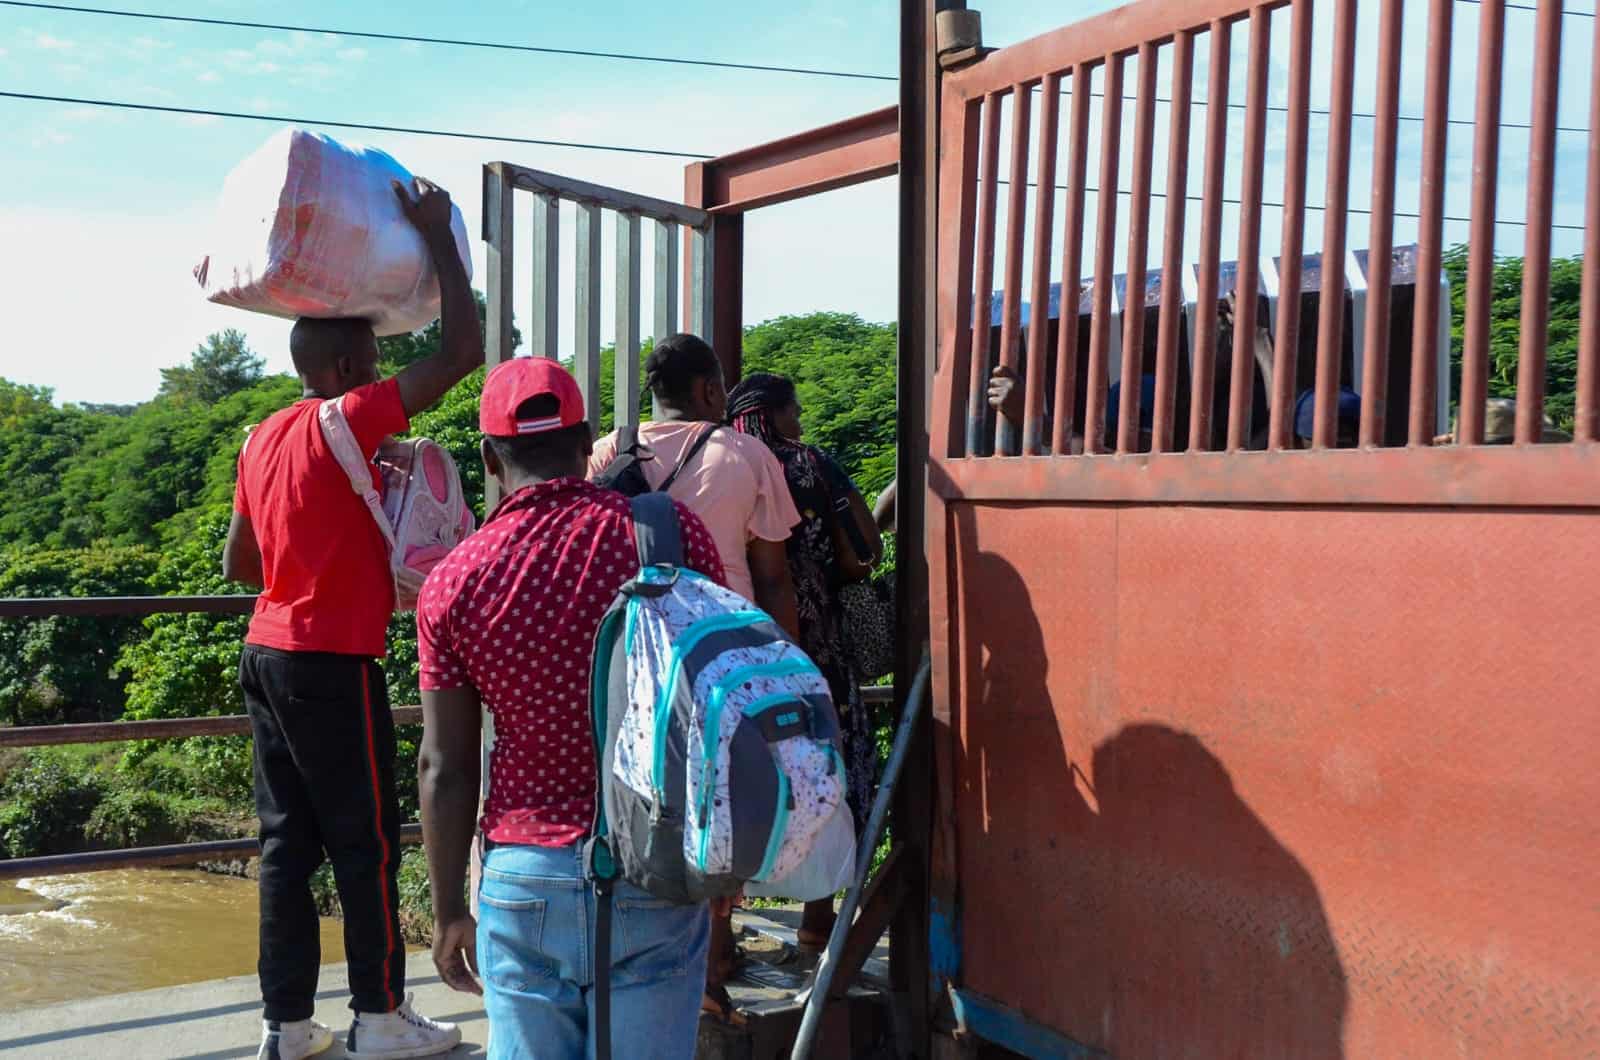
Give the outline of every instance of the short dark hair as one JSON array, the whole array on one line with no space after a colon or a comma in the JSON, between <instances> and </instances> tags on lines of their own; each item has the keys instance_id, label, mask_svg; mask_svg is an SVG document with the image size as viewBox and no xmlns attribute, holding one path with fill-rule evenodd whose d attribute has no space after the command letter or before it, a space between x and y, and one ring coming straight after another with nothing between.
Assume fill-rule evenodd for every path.
<instances>
[{"instance_id":1,"label":"short dark hair","mask_svg":"<svg viewBox=\"0 0 1600 1060\"><path fill-rule=\"evenodd\" d=\"M362 318L315 318L304 317L297 319L290 335L290 349L292 361L298 374L307 379L331 370L341 357L350 355L354 349L375 341L375 335L370 322Z\"/></svg>"},{"instance_id":2,"label":"short dark hair","mask_svg":"<svg viewBox=\"0 0 1600 1060\"><path fill-rule=\"evenodd\" d=\"M585 421L571 426L529 435L507 436L487 435L488 441L501 461L526 473L547 477L553 472L565 470L580 457L589 438L589 427ZM559 415L559 401L554 395L544 394L530 398L519 405L515 415L518 420L540 419Z\"/></svg>"},{"instance_id":3,"label":"short dark hair","mask_svg":"<svg viewBox=\"0 0 1600 1060\"><path fill-rule=\"evenodd\" d=\"M680 333L669 336L655 345L644 366L646 385L658 399L681 405L688 400L694 383L717 373L720 369L720 363L711 347L702 339L692 334Z\"/></svg>"}]
</instances>

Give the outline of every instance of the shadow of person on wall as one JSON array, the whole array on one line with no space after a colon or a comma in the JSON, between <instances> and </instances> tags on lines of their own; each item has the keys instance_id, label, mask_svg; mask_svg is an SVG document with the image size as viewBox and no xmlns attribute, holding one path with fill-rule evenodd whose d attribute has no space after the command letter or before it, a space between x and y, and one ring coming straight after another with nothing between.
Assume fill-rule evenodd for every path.
<instances>
[{"instance_id":1,"label":"shadow of person on wall","mask_svg":"<svg viewBox=\"0 0 1600 1060\"><path fill-rule=\"evenodd\" d=\"M1348 987L1315 881L1239 796L1227 771L1195 736L1158 724L1134 724L1123 729L1093 752L1093 774L1100 807L1094 842L1115 859L1113 885L1119 898L1106 925L1111 957L1119 973L1111 980L1111 1050L1118 1056L1269 1057L1341 1057Z\"/></svg>"},{"instance_id":2,"label":"shadow of person on wall","mask_svg":"<svg viewBox=\"0 0 1600 1060\"><path fill-rule=\"evenodd\" d=\"M1118 723L1139 713L1116 692L1115 583L1084 587L1085 598L1041 590L1002 554L1023 535L958 509L954 528L960 540L960 583L976 590L960 595L961 650L952 666L956 837L962 928L960 984L1080 1043L1123 1059L1158 1058L1342 1057L1347 984L1317 887L1308 871L1240 797L1225 766L1196 736L1164 723ZM1164 712L1177 721L1182 706Z\"/></svg>"}]
</instances>

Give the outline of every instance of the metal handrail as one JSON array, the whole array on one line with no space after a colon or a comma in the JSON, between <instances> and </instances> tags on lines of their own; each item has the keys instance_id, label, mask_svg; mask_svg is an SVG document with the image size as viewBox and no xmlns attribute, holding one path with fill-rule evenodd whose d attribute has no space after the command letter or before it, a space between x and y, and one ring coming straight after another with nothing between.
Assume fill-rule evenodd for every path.
<instances>
[{"instance_id":1,"label":"metal handrail","mask_svg":"<svg viewBox=\"0 0 1600 1060\"><path fill-rule=\"evenodd\" d=\"M207 861L255 857L260 852L257 839L243 838L152 847L89 851L0 861L0 880L75 872L101 871L132 867L185 866ZM211 736L251 735L250 719L245 715L13 727L0 727L0 749ZM216 596L0 598L0 620L54 617L139 617L166 613L247 614L253 609L256 597L247 595ZM412 704L393 708L394 724L421 724L422 708ZM886 687L861 688L863 704L890 702L893 691ZM401 826L402 843L421 842L421 824L414 822Z\"/></svg>"}]
</instances>

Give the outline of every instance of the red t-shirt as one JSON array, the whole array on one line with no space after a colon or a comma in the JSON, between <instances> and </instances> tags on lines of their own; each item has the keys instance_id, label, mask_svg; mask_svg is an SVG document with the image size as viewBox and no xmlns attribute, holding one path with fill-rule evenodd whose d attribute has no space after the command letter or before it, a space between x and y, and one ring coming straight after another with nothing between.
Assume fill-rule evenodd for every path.
<instances>
[{"instance_id":1,"label":"red t-shirt","mask_svg":"<svg viewBox=\"0 0 1600 1060\"><path fill-rule=\"evenodd\" d=\"M494 842L557 847L570 844L589 834L594 814L595 770L588 694L594 639L601 619L623 584L637 573L638 561L628 499L573 477L526 487L506 499L482 529L457 548L427 577L417 610L421 689L431 691L472 687L492 714L494 729L482 830ZM725 573L706 525L680 504L678 510L687 565L721 584Z\"/></svg>"},{"instance_id":2,"label":"red t-shirt","mask_svg":"<svg viewBox=\"0 0 1600 1060\"><path fill-rule=\"evenodd\" d=\"M325 442L318 420L319 399L306 399L273 415L253 431L239 461L234 510L250 520L261 552L264 583L246 639L248 644L288 651L312 651L376 657L385 654L385 635L395 601L387 544L372 515ZM353 433L370 459L386 436L405 431L409 425L395 378L347 392L342 406Z\"/></svg>"}]
</instances>

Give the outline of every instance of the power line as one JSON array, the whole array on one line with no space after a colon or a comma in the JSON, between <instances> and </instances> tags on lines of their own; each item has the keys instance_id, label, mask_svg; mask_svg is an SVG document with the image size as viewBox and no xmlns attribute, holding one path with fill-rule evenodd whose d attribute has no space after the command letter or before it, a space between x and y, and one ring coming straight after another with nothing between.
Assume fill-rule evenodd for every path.
<instances>
[{"instance_id":1,"label":"power line","mask_svg":"<svg viewBox=\"0 0 1600 1060\"><path fill-rule=\"evenodd\" d=\"M259 22L192 16L169 15L125 10L17 0L0 0L1 6L199 25L336 35L354 38L555 55L786 74L895 82L898 77L868 73L666 56L621 53L498 42Z\"/></svg>"},{"instance_id":2,"label":"power line","mask_svg":"<svg viewBox=\"0 0 1600 1060\"><path fill-rule=\"evenodd\" d=\"M709 154L660 149L578 142L353 122L136 103L131 102L0 91L0 98L6 98L140 111L251 120L294 125L307 125L508 143L699 160L713 158Z\"/></svg>"}]
</instances>

